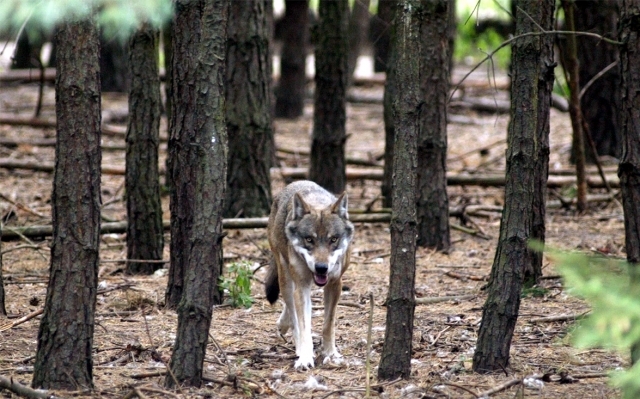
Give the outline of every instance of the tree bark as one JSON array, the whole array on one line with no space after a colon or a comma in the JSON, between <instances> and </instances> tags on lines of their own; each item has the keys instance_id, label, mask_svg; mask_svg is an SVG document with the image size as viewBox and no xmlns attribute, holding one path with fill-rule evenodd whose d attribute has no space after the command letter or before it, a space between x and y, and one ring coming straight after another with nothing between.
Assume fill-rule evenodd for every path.
<instances>
[{"instance_id":1,"label":"tree bark","mask_svg":"<svg viewBox=\"0 0 640 399\"><path fill-rule=\"evenodd\" d=\"M388 67L391 65L390 61L391 49L393 41L391 34L397 0L379 0L377 16L371 20L370 30L371 28L370 37L374 51L374 72L386 72Z\"/></svg>"},{"instance_id":2,"label":"tree bark","mask_svg":"<svg viewBox=\"0 0 640 399\"><path fill-rule=\"evenodd\" d=\"M354 1L349 20L348 31L349 48L348 55L348 87L352 85L355 70L357 66L357 62L363 46L366 41L368 35L370 15L369 10L370 0L358 0Z\"/></svg>"},{"instance_id":3,"label":"tree bark","mask_svg":"<svg viewBox=\"0 0 640 399\"><path fill-rule=\"evenodd\" d=\"M548 172L550 91L553 81L553 56L552 37L548 35L525 37L517 40L512 47L511 120L509 124L505 194L505 205L501 219L500 236L492 269L487 299L485 303L473 360L473 370L477 372L490 372L508 367L510 346L519 310L521 290L526 276L530 272L532 281L541 272L541 256L528 248L528 239L544 240L544 202L546 182ZM538 24L545 30L552 30L554 0L522 1L517 4L524 12L516 11L516 35L539 30Z\"/></svg>"},{"instance_id":4,"label":"tree bark","mask_svg":"<svg viewBox=\"0 0 640 399\"><path fill-rule=\"evenodd\" d=\"M59 29L57 36L57 62L56 95L57 139L52 199L53 239L51 249L50 275L44 310L38 334L38 346L34 367L33 386L37 388L74 390L93 387L92 374L92 359L95 305L96 306L100 220L100 171L101 157L100 146L101 98L99 74L99 38L95 23L89 20L68 23Z\"/></svg>"},{"instance_id":5,"label":"tree bark","mask_svg":"<svg viewBox=\"0 0 640 399\"><path fill-rule=\"evenodd\" d=\"M379 19L387 14L391 14L390 24L387 35L392 39L388 45L389 49L389 53L387 58L388 64L385 68L386 73L385 88L383 102L383 113L385 129L385 140L384 163L383 177L381 186L381 190L383 206L390 208L392 205L392 190L394 147L395 133L392 106L392 100L397 95L396 91L395 82L396 78L395 73L396 62L395 61L397 56L394 48L395 38L395 29L392 23L395 7L388 10L378 10ZM379 6L388 7L392 0L383 0L379 2Z\"/></svg>"},{"instance_id":6,"label":"tree bark","mask_svg":"<svg viewBox=\"0 0 640 399\"><path fill-rule=\"evenodd\" d=\"M391 261L385 337L377 378L388 380L400 377L409 379L411 371L412 340L415 303L415 259L417 228L416 202L417 182L417 144L420 128L420 115L426 106L420 90L420 59L424 56L420 53L422 36L420 31L424 10L427 0L403 0L398 6L394 25L396 30L394 45L398 49L396 73L397 96L393 98L393 115L396 132L394 147L394 170L392 191L393 199L392 217L390 225L391 235Z\"/></svg>"},{"instance_id":7,"label":"tree bark","mask_svg":"<svg viewBox=\"0 0 640 399\"><path fill-rule=\"evenodd\" d=\"M580 101L583 117L587 123L590 134L596 146L597 155L608 155L619 158L621 151L621 133L619 117L621 89L619 68L614 67L599 78L586 90ZM608 37L615 37L618 23L620 0L580 0L574 2L575 31L599 33ZM577 51L580 68L579 73L579 81L585 86L591 79L612 63L619 59L619 49L617 45L605 42L596 38L584 36L577 36ZM588 146L585 153L587 162L591 163L595 162L595 156Z\"/></svg>"},{"instance_id":8,"label":"tree bark","mask_svg":"<svg viewBox=\"0 0 640 399\"><path fill-rule=\"evenodd\" d=\"M313 135L311 150L309 178L332 193L339 194L345 190L346 180L345 148L346 136L346 95L348 72L348 0L320 0L319 7L319 17L318 40L315 54L316 58L314 118Z\"/></svg>"},{"instance_id":9,"label":"tree bark","mask_svg":"<svg viewBox=\"0 0 640 399\"><path fill-rule=\"evenodd\" d=\"M172 388L175 383L197 387L201 385L204 360L214 304L221 303L221 294L217 282L222 270L222 213L225 194L228 148L225 111L226 46L229 0L187 0L176 2L175 60L179 60L188 55L192 56L191 64L174 62L174 70L179 78L185 71L192 77L190 90L191 97L174 96L174 121L170 139L174 142L173 177L175 189L172 211L172 227L187 222L190 228L182 231L185 235L179 239L184 245L181 264L171 264L183 269L184 289L178 308L178 323L176 340L170 365L172 372L165 380L165 385ZM174 93L180 94L178 88L174 84ZM184 209L176 209L176 205L181 205ZM184 67L194 67L188 71Z\"/></svg>"},{"instance_id":10,"label":"tree bark","mask_svg":"<svg viewBox=\"0 0 640 399\"><path fill-rule=\"evenodd\" d=\"M227 126L229 141L229 152L227 182L227 195L225 200L224 215L228 217L242 216L247 217L263 216L269 213L272 199L269 167L274 149L274 142L271 113L271 59L269 45L269 27L267 19L267 1L232 1L230 8L230 20L227 45L227 82L226 86Z\"/></svg>"},{"instance_id":11,"label":"tree bark","mask_svg":"<svg viewBox=\"0 0 640 399\"><path fill-rule=\"evenodd\" d=\"M125 184L128 226L127 233L127 259L157 260L162 259L164 242L160 193L158 155L161 108L160 85L158 65L158 49L159 31L149 25L145 25L131 37L129 51L130 61L131 88L129 94L129 120L126 141L126 161ZM163 266L157 263L128 263L127 272L133 274L151 274Z\"/></svg>"},{"instance_id":12,"label":"tree bark","mask_svg":"<svg viewBox=\"0 0 640 399\"><path fill-rule=\"evenodd\" d=\"M128 65L129 59L127 52L127 46L115 38L107 38L101 35L100 52L100 68L101 90L104 92L120 92L124 93L129 92L131 83L130 66Z\"/></svg>"},{"instance_id":13,"label":"tree bark","mask_svg":"<svg viewBox=\"0 0 640 399\"><path fill-rule=\"evenodd\" d=\"M569 34L567 38L567 56L565 60L565 67L567 72L570 95L569 108L573 134L573 147L574 159L576 167L577 187L577 208L579 212L584 212L587 208L587 203L586 199L587 191L587 185L585 175L586 160L585 149L585 136L583 126L583 118L580 104L579 93L580 89L579 70L579 66L577 56L577 43L575 34ZM575 31L574 14L573 15L574 3L567 0L561 0L566 20L567 28L571 32Z\"/></svg>"},{"instance_id":14,"label":"tree bark","mask_svg":"<svg viewBox=\"0 0 640 399\"><path fill-rule=\"evenodd\" d=\"M303 115L306 80L306 67L307 45L309 41L308 29L308 0L285 0L285 15L281 25L284 29L281 56L280 80L276 92L275 116L285 118L296 118Z\"/></svg>"},{"instance_id":15,"label":"tree bark","mask_svg":"<svg viewBox=\"0 0 640 399\"><path fill-rule=\"evenodd\" d=\"M1 316L5 316L7 315L5 303L5 294L3 278L2 269L3 265L2 258L2 248L1 244L2 240L2 223L0 220L0 314Z\"/></svg>"},{"instance_id":16,"label":"tree bark","mask_svg":"<svg viewBox=\"0 0 640 399\"><path fill-rule=\"evenodd\" d=\"M636 285L640 283L640 209L638 205L640 201L640 127L637 122L640 118L640 71L637 66L640 65L640 40L638 26L640 19L640 0L622 0L622 6L620 24L620 39L624 44L620 50L620 73L622 78L621 91L621 110L622 152L618 173L620 178L625 225L625 241L627 257L627 261L633 265L631 269L631 282ZM635 344L632 348L631 358L633 363L637 363L640 358L640 344Z\"/></svg>"},{"instance_id":17,"label":"tree bark","mask_svg":"<svg viewBox=\"0 0 640 399\"><path fill-rule=\"evenodd\" d=\"M449 10L450 0L431 0L423 4L424 19L419 27L422 40L419 52L421 59L420 87L424 101L428 106L421 109L420 120L421 124L418 142L418 185L417 202L418 234L417 245L446 251L450 246L449 220L446 169L447 137L447 104L449 89Z\"/></svg>"}]
</instances>

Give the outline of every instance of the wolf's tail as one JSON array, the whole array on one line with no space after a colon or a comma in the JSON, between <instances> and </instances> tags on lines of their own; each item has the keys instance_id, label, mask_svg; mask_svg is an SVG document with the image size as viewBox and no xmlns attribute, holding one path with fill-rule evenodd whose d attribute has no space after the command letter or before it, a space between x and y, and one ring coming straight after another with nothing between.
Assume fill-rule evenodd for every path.
<instances>
[{"instance_id":1,"label":"wolf's tail","mask_svg":"<svg viewBox=\"0 0 640 399\"><path fill-rule=\"evenodd\" d=\"M265 282L265 291L266 297L270 304L274 304L277 300L279 296L280 290L278 279L278 272L274 257L272 256L270 260L267 276Z\"/></svg>"}]
</instances>

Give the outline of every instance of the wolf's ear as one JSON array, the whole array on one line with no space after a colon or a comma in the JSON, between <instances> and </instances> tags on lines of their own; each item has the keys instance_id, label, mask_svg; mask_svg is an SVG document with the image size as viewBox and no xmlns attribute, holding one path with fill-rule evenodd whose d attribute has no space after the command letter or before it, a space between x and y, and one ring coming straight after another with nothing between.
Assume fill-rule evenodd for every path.
<instances>
[{"instance_id":1,"label":"wolf's ear","mask_svg":"<svg viewBox=\"0 0 640 399\"><path fill-rule=\"evenodd\" d=\"M348 211L348 198L345 190L338 198L331 208L332 213L336 214L342 218L347 219L349 218Z\"/></svg>"},{"instance_id":2,"label":"wolf's ear","mask_svg":"<svg viewBox=\"0 0 640 399\"><path fill-rule=\"evenodd\" d=\"M293 212L294 220L298 220L302 218L306 214L311 213L308 205L299 193L295 193L293 200Z\"/></svg>"}]
</instances>

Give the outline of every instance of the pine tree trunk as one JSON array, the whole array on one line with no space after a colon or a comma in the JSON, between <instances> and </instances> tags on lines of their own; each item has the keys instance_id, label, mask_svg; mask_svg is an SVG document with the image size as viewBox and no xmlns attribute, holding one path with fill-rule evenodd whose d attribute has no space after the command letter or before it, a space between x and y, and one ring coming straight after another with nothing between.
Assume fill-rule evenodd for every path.
<instances>
[{"instance_id":1,"label":"pine tree trunk","mask_svg":"<svg viewBox=\"0 0 640 399\"><path fill-rule=\"evenodd\" d=\"M585 92L580 101L583 117L587 123L590 134L595 144L598 155L608 155L619 158L621 147L621 130L619 124L619 117L621 89L619 67L613 67L592 84ZM619 1L605 0L582 0L574 2L575 27L576 31L597 33L609 37L615 37L619 16ZM619 58L619 47L596 38L584 36L577 36L577 52L580 66L579 81L584 86L594 77ZM594 163L594 154L587 145L586 152L586 162ZM574 155L572 151L572 158L575 163Z\"/></svg>"},{"instance_id":2,"label":"pine tree trunk","mask_svg":"<svg viewBox=\"0 0 640 399\"><path fill-rule=\"evenodd\" d=\"M57 137L52 202L53 239L51 249L50 275L44 310L38 334L38 345L34 368L33 386L37 388L75 390L93 387L92 370L93 337L98 273L100 217L100 174L101 156L100 147L101 97L99 75L99 42L97 28L91 20L64 24L57 33L57 57L56 96Z\"/></svg>"},{"instance_id":3,"label":"pine tree trunk","mask_svg":"<svg viewBox=\"0 0 640 399\"><path fill-rule=\"evenodd\" d=\"M316 60L314 118L313 137L311 149L309 179L317 183L329 191L338 194L345 190L346 182L345 146L346 138L346 95L348 72L348 0L320 0L319 7L319 15L318 42L316 46Z\"/></svg>"},{"instance_id":4,"label":"pine tree trunk","mask_svg":"<svg viewBox=\"0 0 640 399\"><path fill-rule=\"evenodd\" d=\"M271 60L269 46L269 34L267 16L267 1L232 1L230 8L230 23L228 32L226 101L227 105L227 125L229 141L228 182L224 213L225 217L253 217L264 216L269 213L272 199L269 170L274 143L271 113Z\"/></svg>"},{"instance_id":5,"label":"pine tree trunk","mask_svg":"<svg viewBox=\"0 0 640 399\"><path fill-rule=\"evenodd\" d=\"M425 3L430 0L403 0L396 11L394 46L399 50L397 54L396 79L397 96L392 99L395 134L392 196L391 245L391 261L385 337L377 378L388 380L400 377L409 379L411 371L412 339L415 304L415 259L417 228L416 204L417 178L417 145L420 129L420 121L419 116L426 106L420 88L420 77L421 59L424 55L420 53L422 37L420 31Z\"/></svg>"},{"instance_id":6,"label":"pine tree trunk","mask_svg":"<svg viewBox=\"0 0 640 399\"><path fill-rule=\"evenodd\" d=\"M640 63L640 38L638 34L637 23L640 19L640 0L623 0L622 5L620 24L620 36L619 40L625 43L620 49L620 73L622 78L621 91L621 119L620 124L622 135L622 155L619 165L619 173L625 224L625 241L627 257L627 261L633 265L631 279L634 285L640 284L640 209L638 205L640 201L640 127L637 123L640 119L640 71L638 67ZM632 362L637 363L640 358L640 345L636 344L632 351Z\"/></svg>"},{"instance_id":7,"label":"pine tree trunk","mask_svg":"<svg viewBox=\"0 0 640 399\"><path fill-rule=\"evenodd\" d=\"M392 189L394 148L395 133L392 106L392 100L396 95L395 81L396 53L394 48L395 38L395 29L391 20L387 35L390 37L389 52L387 59L388 63L386 70L385 88L383 102L383 113L385 129L385 144L383 173L383 177L381 185L381 191L383 207L391 208L392 204ZM384 12L393 15L395 8L392 8ZM379 3L379 6L390 1L391 0L385 0ZM378 9L378 15L382 11Z\"/></svg>"},{"instance_id":8,"label":"pine tree trunk","mask_svg":"<svg viewBox=\"0 0 640 399\"><path fill-rule=\"evenodd\" d=\"M129 60L127 46L114 37L108 38L101 36L100 53L100 68L101 90L104 92L120 92L125 93L129 92L131 83Z\"/></svg>"},{"instance_id":9,"label":"pine tree trunk","mask_svg":"<svg viewBox=\"0 0 640 399\"><path fill-rule=\"evenodd\" d=\"M303 114L306 82L306 62L308 38L308 0L285 0L285 14L282 24L284 29L281 56L280 78L276 92L275 116L285 118L297 118Z\"/></svg>"},{"instance_id":10,"label":"pine tree trunk","mask_svg":"<svg viewBox=\"0 0 640 399\"><path fill-rule=\"evenodd\" d=\"M449 215L446 174L447 132L446 112L449 88L449 9L449 0L431 0L423 4L424 21L420 27L422 40L420 53L422 57L421 62L420 84L424 100L429 106L423 108L420 115L421 121L420 135L418 139L418 189L417 202L418 234L417 245L446 251L450 247Z\"/></svg>"},{"instance_id":11,"label":"pine tree trunk","mask_svg":"<svg viewBox=\"0 0 640 399\"><path fill-rule=\"evenodd\" d=\"M527 273L539 274L541 269L541 257L528 248L528 240L532 238L544 240L544 203L549 149L548 145L550 92L553 81L553 51L551 35L520 37L512 47L511 120L509 124L505 194L505 206L501 220L500 235L493 266L473 361L473 370L477 372L489 372L506 368L509 362L509 351L519 310L521 290ZM523 1L516 3L524 12L516 11L516 35L539 30L538 23L546 30L552 30L554 0L533 1Z\"/></svg>"},{"instance_id":12,"label":"pine tree trunk","mask_svg":"<svg viewBox=\"0 0 640 399\"><path fill-rule=\"evenodd\" d=\"M176 4L176 30L189 30L198 39L191 42L185 41L183 35L175 34L176 57L188 54L193 55L193 64L179 65L174 62L174 70L180 75L185 66L192 67L189 71L193 79L192 98L174 96L174 113L176 121L170 138L177 144L174 150L174 170L175 198L180 198L182 219L172 219L172 224L188 221L190 227L180 241L186 245L183 254L184 264L180 265L183 269L184 289L178 308L178 323L176 339L170 365L172 373L165 378L165 386L173 387L176 383L196 387L201 386L204 360L211 322L213 305L221 302L221 294L217 282L221 274L223 264L222 251L222 215L226 184L228 148L225 114L226 36L228 20L229 0L197 1L187 0ZM175 85L174 92L179 94Z\"/></svg>"},{"instance_id":13,"label":"pine tree trunk","mask_svg":"<svg viewBox=\"0 0 640 399\"><path fill-rule=\"evenodd\" d=\"M391 34L392 27L396 5L399 0L379 0L378 5L377 18L371 19L371 31L370 38L373 44L374 54L374 72L385 72L390 65L390 59L392 43L393 40Z\"/></svg>"},{"instance_id":14,"label":"pine tree trunk","mask_svg":"<svg viewBox=\"0 0 640 399\"><path fill-rule=\"evenodd\" d=\"M1 246L2 238L2 223L0 220L0 314L1 316L5 316L7 315L5 303L5 294L3 278L2 269L3 265L2 258L2 244Z\"/></svg>"},{"instance_id":15,"label":"pine tree trunk","mask_svg":"<svg viewBox=\"0 0 640 399\"><path fill-rule=\"evenodd\" d=\"M126 158L125 188L127 204L127 259L156 260L162 259L164 243L158 167L159 128L161 112L160 83L158 69L158 45L159 31L146 25L133 35L130 44L131 89L129 95L129 121L126 142L127 147ZM127 264L127 272L133 274L151 274L163 266L159 263L145 263L135 262Z\"/></svg>"},{"instance_id":16,"label":"pine tree trunk","mask_svg":"<svg viewBox=\"0 0 640 399\"><path fill-rule=\"evenodd\" d=\"M353 81L354 74L360 54L368 35L370 15L369 10L370 0L359 0L354 1L349 20L348 33L349 42L348 61L348 86L350 86Z\"/></svg>"}]
</instances>

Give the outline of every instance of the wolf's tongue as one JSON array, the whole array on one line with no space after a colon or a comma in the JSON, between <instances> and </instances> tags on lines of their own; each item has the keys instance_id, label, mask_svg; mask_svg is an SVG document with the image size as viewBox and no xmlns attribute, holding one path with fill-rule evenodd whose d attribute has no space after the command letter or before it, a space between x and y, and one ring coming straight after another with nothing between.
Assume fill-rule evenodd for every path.
<instances>
[{"instance_id":1,"label":"wolf's tongue","mask_svg":"<svg viewBox=\"0 0 640 399\"><path fill-rule=\"evenodd\" d=\"M326 285L328 278L326 275L322 276L320 275L314 274L314 280L315 282L318 286L322 286Z\"/></svg>"}]
</instances>

